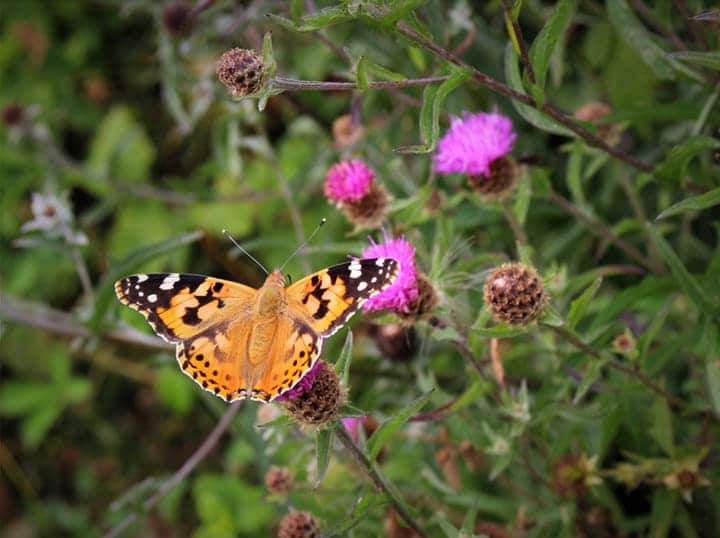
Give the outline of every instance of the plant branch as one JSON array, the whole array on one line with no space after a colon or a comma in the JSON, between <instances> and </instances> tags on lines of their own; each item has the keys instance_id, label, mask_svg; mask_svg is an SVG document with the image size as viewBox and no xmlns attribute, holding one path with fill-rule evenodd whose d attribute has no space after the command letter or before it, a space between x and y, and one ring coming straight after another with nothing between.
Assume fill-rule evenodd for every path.
<instances>
[{"instance_id":1,"label":"plant branch","mask_svg":"<svg viewBox=\"0 0 720 538\"><path fill-rule=\"evenodd\" d=\"M283 77L276 77L270 82L274 87L286 90L303 91L307 90L320 91L344 91L362 89L356 82L335 82L313 81L291 79ZM395 89L441 83L449 78L446 76L436 76L432 77L427 77L394 81L386 81L368 82L369 89Z\"/></svg>"},{"instance_id":2,"label":"plant branch","mask_svg":"<svg viewBox=\"0 0 720 538\"><path fill-rule=\"evenodd\" d=\"M656 16L643 0L630 0L630 2L634 8L644 19L652 27L661 34L670 39L676 49L683 51L689 50L687 46L677 34L670 28L665 26Z\"/></svg>"},{"instance_id":3,"label":"plant branch","mask_svg":"<svg viewBox=\"0 0 720 538\"><path fill-rule=\"evenodd\" d=\"M665 274L665 268L647 257L631 244L615 234L600 221L587 213L565 198L556 192L551 190L549 196L550 200L571 215L575 217L586 225L591 232L605 239L614 244L624 252L629 257L653 273L660 274Z\"/></svg>"},{"instance_id":4,"label":"plant branch","mask_svg":"<svg viewBox=\"0 0 720 538\"><path fill-rule=\"evenodd\" d=\"M575 133L589 145L600 149L620 160L642 171L649 172L653 171L653 166L609 144L599 136L584 128L565 113L548 103L539 104L529 95L517 91L471 66L449 51L438 45L433 41L419 34L409 25L402 21L396 24L396 29L411 40L434 53L445 60L457 66L469 71L476 82L499 94L532 107L547 115L563 126Z\"/></svg>"},{"instance_id":5,"label":"plant branch","mask_svg":"<svg viewBox=\"0 0 720 538\"><path fill-rule=\"evenodd\" d=\"M241 407L243 402L235 402L229 406L218 422L199 447L169 479L162 483L155 493L142 504L142 511L147 512L153 508L185 479L191 474L198 464L204 460L216 446L224 433L228 428ZM108 538L113 538L118 536L131 525L137 521L139 516L136 512L125 517L122 521L107 532L103 537Z\"/></svg>"},{"instance_id":6,"label":"plant branch","mask_svg":"<svg viewBox=\"0 0 720 538\"><path fill-rule=\"evenodd\" d=\"M408 512L404 503L398 496L394 489L390 487L386 480L377 469L376 465L368 459L366 455L360 450L354 442L345 428L341 425L335 428L336 436L345 447L356 462L379 490L385 493L390 499L396 512L405 522L410 527L421 537L427 537L428 535L419 525Z\"/></svg>"},{"instance_id":7,"label":"plant branch","mask_svg":"<svg viewBox=\"0 0 720 538\"><path fill-rule=\"evenodd\" d=\"M521 60L526 70L529 79L532 84L536 84L536 79L533 67L530 61L523 35L516 17L513 17L512 12L512 7L509 0L502 0L506 21L510 22L515 36L516 38Z\"/></svg>"}]
</instances>

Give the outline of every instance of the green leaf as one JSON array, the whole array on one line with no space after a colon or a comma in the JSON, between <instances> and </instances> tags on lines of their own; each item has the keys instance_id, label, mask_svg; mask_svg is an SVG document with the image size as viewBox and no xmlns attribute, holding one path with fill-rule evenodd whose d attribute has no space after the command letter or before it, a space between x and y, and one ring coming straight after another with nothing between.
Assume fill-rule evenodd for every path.
<instances>
[{"instance_id":1,"label":"green leaf","mask_svg":"<svg viewBox=\"0 0 720 538\"><path fill-rule=\"evenodd\" d=\"M316 467L317 465L316 476L313 485L313 489L317 489L325 475L328 468L334 436L334 429L331 427L330 427L317 431L316 438ZM341 424L337 427L345 427Z\"/></svg>"},{"instance_id":2,"label":"green leaf","mask_svg":"<svg viewBox=\"0 0 720 538\"><path fill-rule=\"evenodd\" d=\"M94 315L90 323L94 328L98 328L104 315L114 297L114 281L130 273L148 261L165 254L173 250L192 243L198 240L203 236L203 232L195 231L194 232L184 233L161 242L143 247L135 251L119 262L115 264L105 273L98 286Z\"/></svg>"},{"instance_id":3,"label":"green leaf","mask_svg":"<svg viewBox=\"0 0 720 538\"><path fill-rule=\"evenodd\" d=\"M572 144L567 166L566 181L573 200L577 205L586 206L587 202L584 195L582 185L582 165L584 153L584 145L578 141Z\"/></svg>"},{"instance_id":4,"label":"green leaf","mask_svg":"<svg viewBox=\"0 0 720 538\"><path fill-rule=\"evenodd\" d=\"M653 341L663 327L667 316L670 310L670 306L665 306L655 314L650 324L638 341L639 357L640 365L648 366L647 362L650 357L650 347Z\"/></svg>"},{"instance_id":5,"label":"green leaf","mask_svg":"<svg viewBox=\"0 0 720 538\"><path fill-rule=\"evenodd\" d=\"M30 448L36 448L43 440L49 430L59 417L63 411L63 407L59 405L52 405L52 402L48 401L45 406L32 413L23 420L21 427L21 437L24 445Z\"/></svg>"},{"instance_id":6,"label":"green leaf","mask_svg":"<svg viewBox=\"0 0 720 538\"><path fill-rule=\"evenodd\" d=\"M679 496L678 491L660 487L654 489L653 493L651 513L649 517L651 528L648 536L651 538L664 538L669 535L675 513L677 503Z\"/></svg>"},{"instance_id":7,"label":"green leaf","mask_svg":"<svg viewBox=\"0 0 720 538\"><path fill-rule=\"evenodd\" d=\"M531 47L529 53L530 61L533 67L536 78L536 83L539 88L544 89L547 72L552 54L557 44L568 28L572 20L576 6L576 0L562 0L556 4L555 9L550 17L536 38Z\"/></svg>"},{"instance_id":8,"label":"green leaf","mask_svg":"<svg viewBox=\"0 0 720 538\"><path fill-rule=\"evenodd\" d=\"M581 382L576 391L573 397L573 405L577 405L585 396L592 387L592 386L599 378L604 368L608 361L607 359L597 359L589 356L590 364L584 373Z\"/></svg>"},{"instance_id":9,"label":"green leaf","mask_svg":"<svg viewBox=\"0 0 720 538\"><path fill-rule=\"evenodd\" d=\"M194 383L189 379L174 365L167 365L158 370L156 378L155 390L162 404L173 411L180 416L184 416L191 410L197 389Z\"/></svg>"},{"instance_id":10,"label":"green leaf","mask_svg":"<svg viewBox=\"0 0 720 538\"><path fill-rule=\"evenodd\" d=\"M424 144L397 148L393 151L399 153L429 153L434 151L440 134L439 120L442 107L448 95L463 83L470 75L470 70L450 66L451 72L449 78L439 85L429 85L425 87L422 106L419 119L419 128Z\"/></svg>"},{"instance_id":11,"label":"green leaf","mask_svg":"<svg viewBox=\"0 0 720 538\"><path fill-rule=\"evenodd\" d=\"M705 349L704 353L707 385L711 403L716 415L720 418L720 337L717 324L710 318L706 317L704 321L703 339Z\"/></svg>"},{"instance_id":12,"label":"green leaf","mask_svg":"<svg viewBox=\"0 0 720 538\"><path fill-rule=\"evenodd\" d=\"M661 212L655 219L658 220L672 216L692 211L701 211L720 204L720 187L700 195L687 198L669 207Z\"/></svg>"},{"instance_id":13,"label":"green leaf","mask_svg":"<svg viewBox=\"0 0 720 538\"><path fill-rule=\"evenodd\" d=\"M352 359L353 341L353 335L352 330L348 329L345 341L335 365L335 369L339 376L342 383L347 386L349 379L349 372Z\"/></svg>"},{"instance_id":14,"label":"green leaf","mask_svg":"<svg viewBox=\"0 0 720 538\"><path fill-rule=\"evenodd\" d=\"M602 277L598 277L578 298L572 301L567 318L567 326L569 330L573 330L584 316L588 308L602 283Z\"/></svg>"},{"instance_id":15,"label":"green leaf","mask_svg":"<svg viewBox=\"0 0 720 538\"><path fill-rule=\"evenodd\" d=\"M533 194L533 186L532 182L526 173L522 173L518 185L514 198L515 198L512 209L513 213L520 224L524 226L526 222L531 199Z\"/></svg>"},{"instance_id":16,"label":"green leaf","mask_svg":"<svg viewBox=\"0 0 720 538\"><path fill-rule=\"evenodd\" d=\"M321 9L314 14L301 17L297 23L289 19L270 13L267 16L274 22L286 29L297 32L314 32L318 30L349 21L354 19L353 15L349 14L345 6L340 5Z\"/></svg>"},{"instance_id":17,"label":"green leaf","mask_svg":"<svg viewBox=\"0 0 720 538\"><path fill-rule=\"evenodd\" d=\"M655 398L651 412L652 422L648 432L668 456L673 457L675 454L675 449L673 437L673 429L672 414L666 400L662 398Z\"/></svg>"},{"instance_id":18,"label":"green leaf","mask_svg":"<svg viewBox=\"0 0 720 538\"><path fill-rule=\"evenodd\" d=\"M645 27L636 16L625 0L608 0L606 4L609 20L622 40L635 50L642 62L648 66L659 79L675 79L675 74L665 55L665 51L659 47Z\"/></svg>"},{"instance_id":19,"label":"green leaf","mask_svg":"<svg viewBox=\"0 0 720 538\"><path fill-rule=\"evenodd\" d=\"M710 137L704 136L695 136L687 139L682 143L672 148L668 153L666 157L652 172L654 176L661 180L674 184L679 183L683 178L685 171L690 160L697 155L711 150L720 148L720 141Z\"/></svg>"},{"instance_id":20,"label":"green leaf","mask_svg":"<svg viewBox=\"0 0 720 538\"><path fill-rule=\"evenodd\" d=\"M521 335L527 333L528 329L525 327L516 327L503 324L499 324L492 327L485 327L477 324L472 327L472 332L484 337L505 338L509 338Z\"/></svg>"},{"instance_id":21,"label":"green leaf","mask_svg":"<svg viewBox=\"0 0 720 538\"><path fill-rule=\"evenodd\" d=\"M693 51L679 51L666 54L668 57L688 63L705 67L718 71L720 71L720 51L701 52Z\"/></svg>"},{"instance_id":22,"label":"green leaf","mask_svg":"<svg viewBox=\"0 0 720 538\"><path fill-rule=\"evenodd\" d=\"M368 441L368 450L371 460L375 459L384 445L395 432L400 428L428 402L435 389L432 389L414 401L404 408L397 414L383 423L374 433Z\"/></svg>"},{"instance_id":23,"label":"green leaf","mask_svg":"<svg viewBox=\"0 0 720 538\"><path fill-rule=\"evenodd\" d=\"M543 131L554 134L574 137L573 133L536 109L530 106L523 104L516 100L512 100L513 104L518 113L527 121L534 126ZM509 43L505 51L505 74L508 84L515 90L526 94L518 64L519 57Z\"/></svg>"},{"instance_id":24,"label":"green leaf","mask_svg":"<svg viewBox=\"0 0 720 538\"><path fill-rule=\"evenodd\" d=\"M655 226L647 222L646 229L653 239L664 259L670 268L671 272L676 283L679 287L701 310L707 314L714 315L716 308L708 299L706 294L702 287L697 281L688 271L668 242L664 239Z\"/></svg>"},{"instance_id":25,"label":"green leaf","mask_svg":"<svg viewBox=\"0 0 720 538\"><path fill-rule=\"evenodd\" d=\"M31 413L36 409L40 409L48 405L53 399L55 390L53 386L49 384L43 383L16 381L5 381L2 387L0 387L0 415L5 416L19 416Z\"/></svg>"},{"instance_id":26,"label":"green leaf","mask_svg":"<svg viewBox=\"0 0 720 538\"><path fill-rule=\"evenodd\" d=\"M262 53L265 76L270 78L275 76L277 69L277 64L273 50L272 40L272 36L271 32L265 32L263 39Z\"/></svg>"},{"instance_id":27,"label":"green leaf","mask_svg":"<svg viewBox=\"0 0 720 538\"><path fill-rule=\"evenodd\" d=\"M262 423L255 426L260 429L271 428L281 428L288 427L296 425L296 422L286 414L280 416L267 422Z\"/></svg>"}]
</instances>

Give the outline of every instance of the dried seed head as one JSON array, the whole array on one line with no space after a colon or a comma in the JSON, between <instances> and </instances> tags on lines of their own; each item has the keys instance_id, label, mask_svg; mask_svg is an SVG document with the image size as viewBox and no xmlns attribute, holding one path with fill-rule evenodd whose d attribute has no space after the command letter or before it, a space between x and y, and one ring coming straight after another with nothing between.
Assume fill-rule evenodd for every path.
<instances>
[{"instance_id":1,"label":"dried seed head","mask_svg":"<svg viewBox=\"0 0 720 538\"><path fill-rule=\"evenodd\" d=\"M292 471L286 467L272 466L267 472L265 476L265 484L269 492L275 494L286 494L290 492L294 484L294 475Z\"/></svg>"},{"instance_id":2,"label":"dried seed head","mask_svg":"<svg viewBox=\"0 0 720 538\"><path fill-rule=\"evenodd\" d=\"M254 50L234 48L223 54L216 64L216 72L219 79L234 97L243 97L255 94L262 88L265 82L265 74L263 60Z\"/></svg>"},{"instance_id":3,"label":"dried seed head","mask_svg":"<svg viewBox=\"0 0 720 538\"><path fill-rule=\"evenodd\" d=\"M490 174L488 177L481 175L469 176L469 182L476 192L478 192L484 199L491 200L498 200L506 197L512 193L516 185L520 170L514 159L509 155L505 155L495 160L490 163Z\"/></svg>"},{"instance_id":4,"label":"dried seed head","mask_svg":"<svg viewBox=\"0 0 720 538\"><path fill-rule=\"evenodd\" d=\"M374 182L367 193L361 198L355 202L346 202L342 204L342 209L348 221L361 228L378 228L386 218L389 201L389 197L383 186Z\"/></svg>"},{"instance_id":5,"label":"dried seed head","mask_svg":"<svg viewBox=\"0 0 720 538\"><path fill-rule=\"evenodd\" d=\"M323 365L322 369L318 372L313 380L311 388L289 399L280 401L293 419L302 424L313 426L324 426L337 418L339 411L345 400L345 393L341 387L339 377L332 366Z\"/></svg>"},{"instance_id":6,"label":"dried seed head","mask_svg":"<svg viewBox=\"0 0 720 538\"><path fill-rule=\"evenodd\" d=\"M392 323L388 324L370 324L368 328L369 335L371 336L383 356L389 359L400 361L409 361L414 357L418 350L418 340L417 333L413 327L407 327L398 323Z\"/></svg>"},{"instance_id":7,"label":"dried seed head","mask_svg":"<svg viewBox=\"0 0 720 538\"><path fill-rule=\"evenodd\" d=\"M191 4L183 0L178 0L165 6L162 18L164 26L172 36L179 38L184 37L190 34L195 23L195 14Z\"/></svg>"},{"instance_id":8,"label":"dried seed head","mask_svg":"<svg viewBox=\"0 0 720 538\"><path fill-rule=\"evenodd\" d=\"M485 283L484 292L485 303L496 321L506 323L510 325L525 325L536 319L543 309L546 298L543 284L534 269L519 263L502 264L492 272Z\"/></svg>"},{"instance_id":9,"label":"dried seed head","mask_svg":"<svg viewBox=\"0 0 720 538\"><path fill-rule=\"evenodd\" d=\"M289 513L283 517L279 525L277 538L320 538L321 535L319 522L311 513L295 511Z\"/></svg>"},{"instance_id":10,"label":"dried seed head","mask_svg":"<svg viewBox=\"0 0 720 538\"><path fill-rule=\"evenodd\" d=\"M346 148L354 145L361 139L364 133L364 130L362 126L353 122L352 115L347 114L337 117L334 121L332 127L332 131L336 147L340 149Z\"/></svg>"},{"instance_id":11,"label":"dried seed head","mask_svg":"<svg viewBox=\"0 0 720 538\"><path fill-rule=\"evenodd\" d=\"M601 102L589 102L582 106L574 112L574 117L580 120L591 122L597 127L599 135L607 141L615 143L619 137L618 127L616 123L600 121L613 110L610 106Z\"/></svg>"},{"instance_id":12,"label":"dried seed head","mask_svg":"<svg viewBox=\"0 0 720 538\"><path fill-rule=\"evenodd\" d=\"M25 112L23 107L17 103L13 102L9 102L3 106L1 114L2 120L7 127L11 127L19 125L25 119Z\"/></svg>"},{"instance_id":13,"label":"dried seed head","mask_svg":"<svg viewBox=\"0 0 720 538\"><path fill-rule=\"evenodd\" d=\"M412 324L419 320L427 320L439 303L439 297L433 285L427 277L418 271L417 276L417 282L418 296L408 306L405 312L396 312L399 317L407 324Z\"/></svg>"}]
</instances>

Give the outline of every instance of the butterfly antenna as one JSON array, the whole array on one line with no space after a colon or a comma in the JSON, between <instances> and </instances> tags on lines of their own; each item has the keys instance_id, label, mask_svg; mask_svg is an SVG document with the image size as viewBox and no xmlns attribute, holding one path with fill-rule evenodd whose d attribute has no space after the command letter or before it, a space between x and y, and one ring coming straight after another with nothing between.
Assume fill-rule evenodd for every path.
<instances>
[{"instance_id":1,"label":"butterfly antenna","mask_svg":"<svg viewBox=\"0 0 720 538\"><path fill-rule=\"evenodd\" d=\"M254 257L234 239L231 235L227 230L223 229L222 232L239 250L245 254L257 265L263 270L266 275L269 274L268 270Z\"/></svg>"},{"instance_id":2,"label":"butterfly antenna","mask_svg":"<svg viewBox=\"0 0 720 538\"><path fill-rule=\"evenodd\" d=\"M290 261L304 248L305 248L308 244L318 232L323 225L327 222L327 218L322 218L320 222L315 229L307 239L289 256L279 269L280 272L287 264Z\"/></svg>"}]
</instances>

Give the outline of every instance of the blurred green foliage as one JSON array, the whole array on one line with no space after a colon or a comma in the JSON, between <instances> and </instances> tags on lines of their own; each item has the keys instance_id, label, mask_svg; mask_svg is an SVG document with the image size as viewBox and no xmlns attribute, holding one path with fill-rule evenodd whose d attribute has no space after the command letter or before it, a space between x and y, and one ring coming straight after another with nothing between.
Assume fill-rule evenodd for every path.
<instances>
[{"instance_id":1,"label":"blurred green foliage","mask_svg":"<svg viewBox=\"0 0 720 538\"><path fill-rule=\"evenodd\" d=\"M226 227L266 266L278 267L322 217L330 219L320 236L286 269L294 278L360 253L370 232L356 229L322 197L323 176L331 164L350 155L366 160L393 197L387 229L412 241L421 268L442 296L435 323L416 324L417 350L407 362L384 357L366 317L354 321L355 340L335 336L325 346L324 359L339 363L350 390L348 413L360 410L381 425L358 440L430 537L501 528L510 536L712 536L719 527L720 317L718 16L703 2L521 2L514 9L534 66L535 83L521 65L518 37L500 2L317 2L316 12L305 11L312 2L44 2L4 2L0 31L2 129L0 133L0 355L2 359L0 524L7 536L98 536L133 514L140 518L123 536L271 536L288 509L308 510L320 518L327 536L400 536L387 494L377 492L333 435L299 428L282 419L262 429L280 408L245 403L218 447L152 511L142 506L187 461L228 408L200 389L178 369L171 350L152 338L144 319L115 301L111 283L130 272L166 271L210 274L258 286L264 277L219 232ZM518 135L514 154L525 164L518 189L509 202L484 202L461 176L436 177L429 158L451 115L496 109L513 118ZM270 30L278 74L308 81L357 81L360 92L287 91L270 97L261 113L255 100L232 101L214 77L215 60L232 46L259 49ZM514 89L570 112L597 101L610 105L602 123L580 122L594 134L609 126L613 145L654 167L643 171L592 146L538 110L473 84L471 71L451 65L397 30L403 24ZM512 258L534 263L544 279L551 301L542 323L519 329L496 324L483 306L482 285L488 269ZM56 197L72 214L33 232L22 226L35 219L33 193ZM296 476L289 496L269 494L263 479L271 465L287 466ZM444 83L390 91L366 89L371 82L449 74ZM332 123L353 112L365 131L351 147L338 146ZM507 387L499 388L489 360L500 353ZM179 5L190 18L186 28L167 15ZM479 377L467 356L476 357L487 376ZM623 335L632 344L629 352L616 340ZM371 321L387 324L398 321L389 315Z\"/></svg>"}]
</instances>

